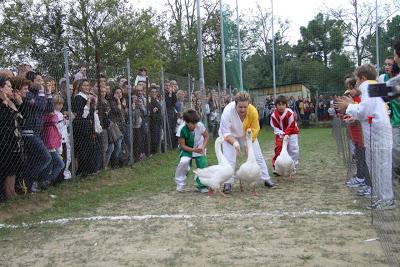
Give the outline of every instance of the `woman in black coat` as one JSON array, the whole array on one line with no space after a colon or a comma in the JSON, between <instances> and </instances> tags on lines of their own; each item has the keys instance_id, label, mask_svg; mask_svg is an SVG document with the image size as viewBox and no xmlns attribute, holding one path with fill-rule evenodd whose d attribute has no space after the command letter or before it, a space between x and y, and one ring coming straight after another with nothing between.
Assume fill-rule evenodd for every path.
<instances>
[{"instance_id":1,"label":"woman in black coat","mask_svg":"<svg viewBox=\"0 0 400 267\"><path fill-rule=\"evenodd\" d=\"M96 135L94 125L94 114L96 106L96 97L90 94L90 82L86 79L80 79L77 84L77 88L78 94L73 99L72 106L72 110L75 116L73 123L74 143L74 147L78 163L77 175L87 176L88 175L96 172L96 162L93 156L96 152Z\"/></svg>"},{"instance_id":2,"label":"woman in black coat","mask_svg":"<svg viewBox=\"0 0 400 267\"><path fill-rule=\"evenodd\" d=\"M21 158L22 151L21 136L19 126L22 121L22 117L15 105L11 100L14 96L9 78L0 77L0 138L0 199L6 199L14 197L16 195L15 190L15 178L20 169L22 163ZM21 96L17 101L21 102Z\"/></svg>"}]
</instances>

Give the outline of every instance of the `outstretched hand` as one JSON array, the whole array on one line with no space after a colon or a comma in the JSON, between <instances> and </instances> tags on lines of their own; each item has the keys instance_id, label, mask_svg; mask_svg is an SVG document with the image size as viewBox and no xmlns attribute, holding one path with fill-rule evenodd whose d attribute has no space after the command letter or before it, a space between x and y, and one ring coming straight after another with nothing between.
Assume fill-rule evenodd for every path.
<instances>
[{"instance_id":1,"label":"outstretched hand","mask_svg":"<svg viewBox=\"0 0 400 267\"><path fill-rule=\"evenodd\" d=\"M346 110L348 106L348 105L352 103L352 98L347 96L343 96L341 97L340 97L335 101L334 106L337 111L342 114L345 114Z\"/></svg>"}]
</instances>

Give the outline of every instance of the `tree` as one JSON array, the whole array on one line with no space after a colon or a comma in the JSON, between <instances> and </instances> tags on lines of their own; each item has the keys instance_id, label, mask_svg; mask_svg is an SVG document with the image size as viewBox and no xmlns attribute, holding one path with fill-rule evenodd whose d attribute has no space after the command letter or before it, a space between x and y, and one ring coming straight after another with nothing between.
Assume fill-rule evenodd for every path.
<instances>
[{"instance_id":1,"label":"tree","mask_svg":"<svg viewBox=\"0 0 400 267\"><path fill-rule=\"evenodd\" d=\"M34 33L36 30L36 24L33 23L33 13L30 7L34 4L32 0L12 0L3 3L2 10L3 14L0 26L1 30L0 35L1 40L0 47L3 55L2 60L5 67L15 66L23 62L29 62L30 58L30 52L31 46L34 41Z\"/></svg>"},{"instance_id":2,"label":"tree","mask_svg":"<svg viewBox=\"0 0 400 267\"><path fill-rule=\"evenodd\" d=\"M359 66L362 64L363 60L371 57L367 48L368 41L364 39L368 36L372 36L375 31L375 19L373 15L375 12L375 7L370 4L366 3L360 3L360 0L350 0L351 8L347 9L331 9L327 12L336 19L342 21L345 33L348 38L345 46L352 47L355 53L357 65ZM378 18L378 21L382 21L382 18Z\"/></svg>"},{"instance_id":3,"label":"tree","mask_svg":"<svg viewBox=\"0 0 400 267\"><path fill-rule=\"evenodd\" d=\"M315 59L323 61L323 62L326 67L328 66L329 58L330 54L334 52L339 52L343 48L343 44L344 40L342 26L340 21L326 17L322 13L318 13L314 19L309 22L307 27L300 27L300 30L302 38L298 43L298 47L300 54L304 52L311 55Z\"/></svg>"}]
</instances>

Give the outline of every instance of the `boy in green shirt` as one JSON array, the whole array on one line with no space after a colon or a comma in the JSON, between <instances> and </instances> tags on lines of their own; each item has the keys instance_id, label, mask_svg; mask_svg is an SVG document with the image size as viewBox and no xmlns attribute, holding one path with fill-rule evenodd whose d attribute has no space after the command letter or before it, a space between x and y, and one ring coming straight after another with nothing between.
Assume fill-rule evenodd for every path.
<instances>
[{"instance_id":1,"label":"boy in green shirt","mask_svg":"<svg viewBox=\"0 0 400 267\"><path fill-rule=\"evenodd\" d=\"M177 131L176 135L178 139L180 150L180 161L176 169L175 178L177 192L184 192L185 190L187 172L190 168L192 158L194 158L196 163L197 168L204 168L208 166L207 157L206 159L205 153L209 138L208 133L204 125L200 121L199 123L200 118L195 110L189 110L183 113L183 119L185 122ZM202 184L197 176L195 176L196 186L199 191L203 193L208 192L207 188Z\"/></svg>"}]
</instances>

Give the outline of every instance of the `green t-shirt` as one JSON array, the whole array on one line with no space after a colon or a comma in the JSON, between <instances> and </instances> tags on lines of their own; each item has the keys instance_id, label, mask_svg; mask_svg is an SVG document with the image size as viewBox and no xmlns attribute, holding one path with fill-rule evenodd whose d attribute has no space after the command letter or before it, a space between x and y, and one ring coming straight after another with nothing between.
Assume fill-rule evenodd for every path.
<instances>
[{"instance_id":1,"label":"green t-shirt","mask_svg":"<svg viewBox=\"0 0 400 267\"><path fill-rule=\"evenodd\" d=\"M182 127L181 131L180 129L180 138L184 138L185 140L185 144L190 147L193 148L194 146L195 135L194 131L190 131L186 124L185 126ZM192 157L192 153L190 152L184 151L182 148L181 151L180 155L181 157L184 156Z\"/></svg>"},{"instance_id":2,"label":"green t-shirt","mask_svg":"<svg viewBox=\"0 0 400 267\"><path fill-rule=\"evenodd\" d=\"M392 127L400 127L400 101L397 99L393 99L390 101L391 111L391 121Z\"/></svg>"},{"instance_id":3,"label":"green t-shirt","mask_svg":"<svg viewBox=\"0 0 400 267\"><path fill-rule=\"evenodd\" d=\"M180 138L184 138L185 140L185 144L188 146L193 148L194 144L194 139L195 135L194 131L190 131L187 125L186 125L181 129L180 134Z\"/></svg>"}]
</instances>

